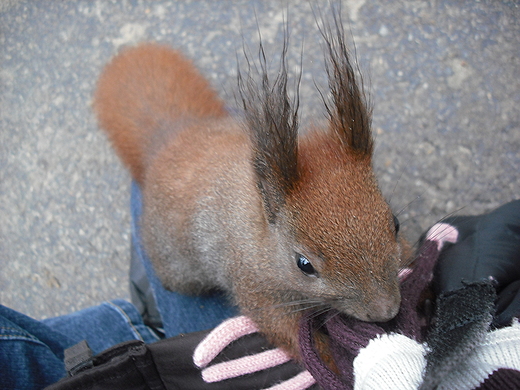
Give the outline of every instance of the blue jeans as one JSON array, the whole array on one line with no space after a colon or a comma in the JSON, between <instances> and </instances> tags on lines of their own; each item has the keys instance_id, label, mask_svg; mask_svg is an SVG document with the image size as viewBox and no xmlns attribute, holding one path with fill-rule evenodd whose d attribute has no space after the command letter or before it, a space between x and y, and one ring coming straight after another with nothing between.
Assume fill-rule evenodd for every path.
<instances>
[{"instance_id":1,"label":"blue jeans","mask_svg":"<svg viewBox=\"0 0 520 390\"><path fill-rule=\"evenodd\" d=\"M130 340L140 340L149 343L159 340L157 334L144 324L142 317L134 305L123 300L115 300L64 316L38 321L0 305L0 389L40 389L59 380L67 374L63 363L64 350L83 340L87 342L95 355L116 344ZM165 336L170 337L180 334L213 328L223 320L237 313L236 308L230 306L223 296L189 297L165 290L160 283L142 247L138 221L142 210L140 190L135 182L132 186L131 206L132 210L132 231L133 253L144 266L161 318Z\"/></svg>"},{"instance_id":2,"label":"blue jeans","mask_svg":"<svg viewBox=\"0 0 520 390\"><path fill-rule=\"evenodd\" d=\"M67 315L40 321L35 320L4 306L0 306L0 389L39 389L57 381L66 375L65 367L63 362L64 350L83 340L87 341L94 354L101 352L115 344L134 339L150 342L157 341L157 336L143 323L139 313L132 304L123 300L116 300Z\"/></svg>"}]
</instances>

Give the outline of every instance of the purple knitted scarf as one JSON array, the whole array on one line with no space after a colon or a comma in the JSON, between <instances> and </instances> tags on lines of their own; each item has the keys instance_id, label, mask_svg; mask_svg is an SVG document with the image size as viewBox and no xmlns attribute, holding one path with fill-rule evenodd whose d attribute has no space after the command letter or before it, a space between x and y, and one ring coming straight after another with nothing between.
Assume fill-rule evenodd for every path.
<instances>
[{"instance_id":1,"label":"purple knitted scarf","mask_svg":"<svg viewBox=\"0 0 520 390\"><path fill-rule=\"evenodd\" d=\"M423 337L421 330L421 319L417 309L421 295L432 279L433 269L439 255L437 243L433 241L425 241L415 261L415 268L401 284L402 303L398 315L391 321L384 323L368 323L345 316L336 311L332 310L321 316L315 316L312 312L303 318L300 328L299 337L301 351L305 366L323 389L353 389L354 380L353 375L353 361L361 349L366 347L370 340L381 334L390 332L399 333L416 340L422 343ZM319 355L314 344L314 333L319 329L328 334L332 356L339 371L339 375L333 372L323 361Z\"/></svg>"}]
</instances>

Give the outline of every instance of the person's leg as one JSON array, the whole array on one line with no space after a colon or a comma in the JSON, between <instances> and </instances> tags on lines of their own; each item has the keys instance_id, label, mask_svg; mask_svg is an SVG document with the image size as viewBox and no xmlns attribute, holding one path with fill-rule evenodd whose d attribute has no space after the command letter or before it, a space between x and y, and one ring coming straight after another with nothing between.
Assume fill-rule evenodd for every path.
<instances>
[{"instance_id":1,"label":"person's leg","mask_svg":"<svg viewBox=\"0 0 520 390\"><path fill-rule=\"evenodd\" d=\"M138 311L131 303L121 300L115 300L70 314L40 321L35 320L13 310L0 305L0 381L3 389L39 389L56 382L67 374L64 362L64 351L85 339L94 355L122 342L132 340L141 340L147 343L157 341L158 337L144 324Z\"/></svg>"},{"instance_id":2,"label":"person's leg","mask_svg":"<svg viewBox=\"0 0 520 390\"><path fill-rule=\"evenodd\" d=\"M166 337L172 337L182 333L186 333L214 328L224 320L238 314L237 308L231 305L223 295L216 294L211 296L188 296L166 290L161 284L155 273L142 245L139 222L142 211L142 196L139 186L134 182L132 186L131 200L132 222L132 261L140 261L144 267L150 287L146 286L146 282L134 283L140 286L140 297L147 297L141 292L152 291L154 295L149 294L142 307L153 307L155 299L157 310L160 315Z\"/></svg>"},{"instance_id":3,"label":"person's leg","mask_svg":"<svg viewBox=\"0 0 520 390\"><path fill-rule=\"evenodd\" d=\"M76 343L85 339L93 353L97 354L119 343L131 340L143 340L146 344L160 340L143 322L142 318L133 304L123 300L114 300L66 315L43 320L41 322L53 330L65 334Z\"/></svg>"},{"instance_id":4,"label":"person's leg","mask_svg":"<svg viewBox=\"0 0 520 390\"><path fill-rule=\"evenodd\" d=\"M75 341L63 334L53 330L46 325L6 307L0 305L0 380L3 389L40 389L59 380L66 375L65 367L63 362L64 354L64 349L74 345Z\"/></svg>"}]
</instances>

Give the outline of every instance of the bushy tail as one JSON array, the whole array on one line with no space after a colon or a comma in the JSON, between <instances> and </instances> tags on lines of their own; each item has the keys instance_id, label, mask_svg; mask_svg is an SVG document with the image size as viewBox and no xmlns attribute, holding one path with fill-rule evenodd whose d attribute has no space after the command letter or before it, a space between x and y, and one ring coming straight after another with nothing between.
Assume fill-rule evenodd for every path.
<instances>
[{"instance_id":1,"label":"bushy tail","mask_svg":"<svg viewBox=\"0 0 520 390\"><path fill-rule=\"evenodd\" d=\"M115 57L105 68L98 82L94 104L100 126L106 131L116 151L133 176L141 184L143 180L146 160L160 144L165 132L170 133L182 127L183 122L199 118L222 117L227 115L224 105L207 81L197 70L192 63L180 53L167 47L154 44L145 44L137 47L126 49Z\"/></svg>"}]
</instances>

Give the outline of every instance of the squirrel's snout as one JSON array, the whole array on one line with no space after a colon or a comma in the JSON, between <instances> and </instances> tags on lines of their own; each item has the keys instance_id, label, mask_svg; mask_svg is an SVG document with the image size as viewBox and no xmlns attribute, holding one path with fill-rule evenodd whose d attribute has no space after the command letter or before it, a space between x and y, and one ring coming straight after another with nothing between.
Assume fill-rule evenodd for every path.
<instances>
[{"instance_id":1,"label":"squirrel's snout","mask_svg":"<svg viewBox=\"0 0 520 390\"><path fill-rule=\"evenodd\" d=\"M380 293L377 297L371 296L366 296L364 300L360 299L354 306L350 300L344 301L342 305L335 306L336 309L362 321L369 322L386 322L394 318L399 313L401 302L401 297L399 292L395 293L388 292L384 293Z\"/></svg>"},{"instance_id":2,"label":"squirrel's snout","mask_svg":"<svg viewBox=\"0 0 520 390\"><path fill-rule=\"evenodd\" d=\"M401 298L399 294L395 295L383 295L373 300L367 308L366 313L366 318L363 318L363 320L371 322L385 322L390 320L394 318L398 313L400 308Z\"/></svg>"}]
</instances>

